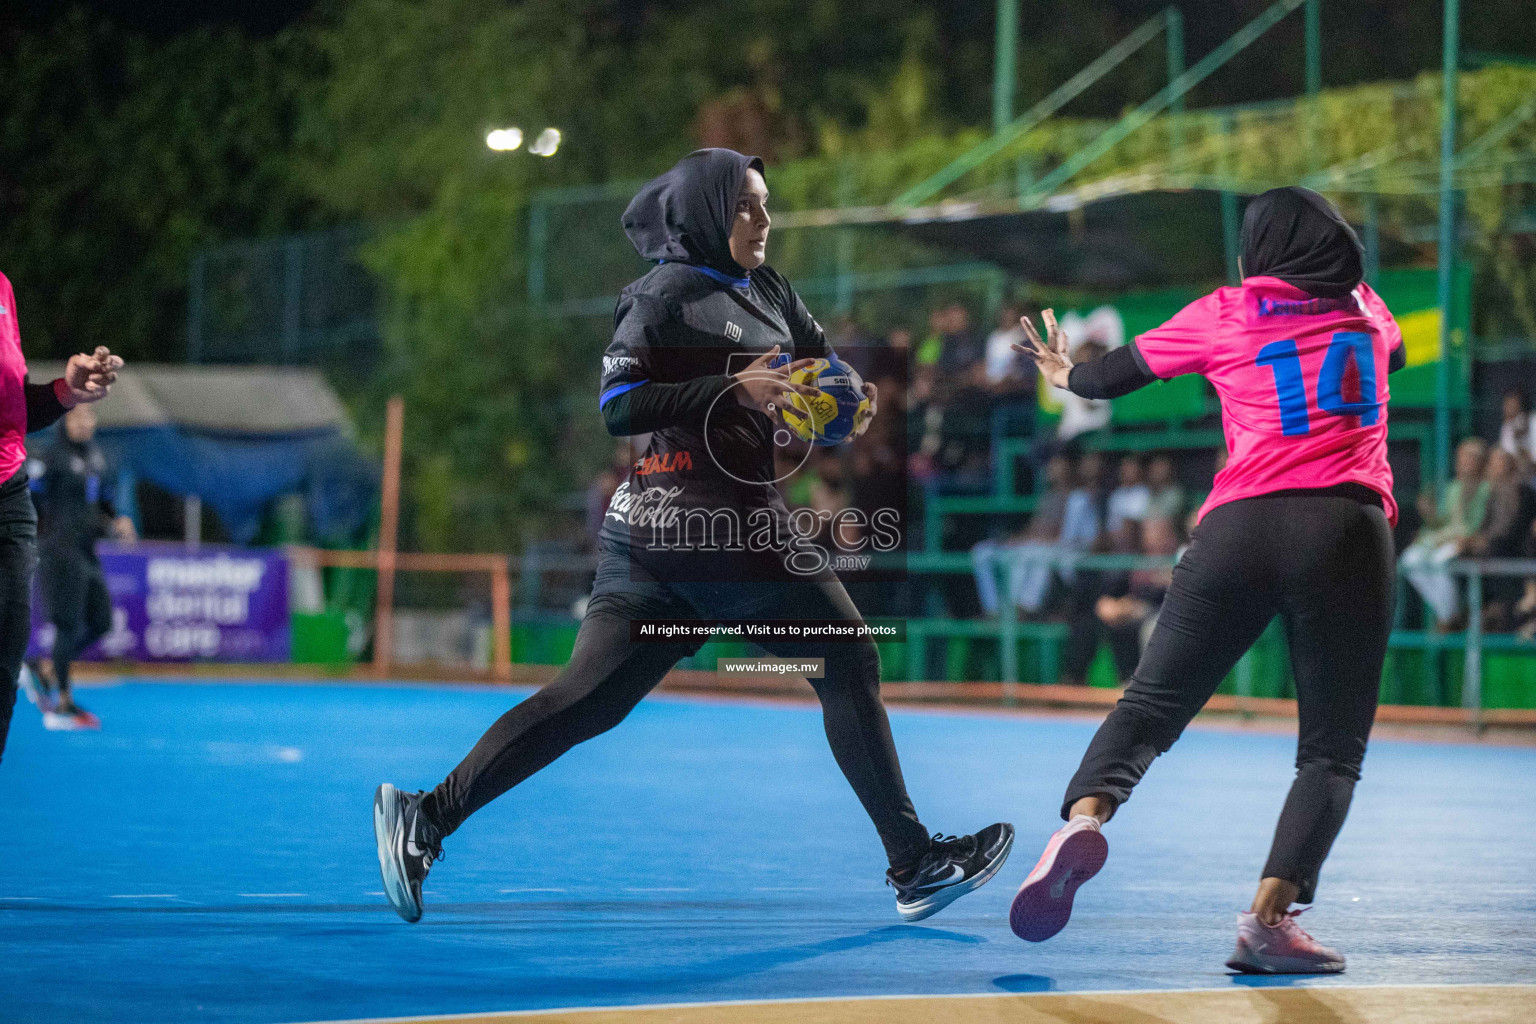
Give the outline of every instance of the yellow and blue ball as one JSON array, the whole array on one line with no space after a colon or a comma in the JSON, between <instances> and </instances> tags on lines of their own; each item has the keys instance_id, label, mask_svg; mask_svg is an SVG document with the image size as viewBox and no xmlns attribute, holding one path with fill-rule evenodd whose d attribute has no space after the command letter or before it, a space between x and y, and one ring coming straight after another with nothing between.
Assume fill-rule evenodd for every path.
<instances>
[{"instance_id":1,"label":"yellow and blue ball","mask_svg":"<svg viewBox=\"0 0 1536 1024\"><path fill-rule=\"evenodd\" d=\"M821 446L833 446L850 442L869 414L869 401L863 392L863 381L853 368L835 357L817 359L791 374L791 382L816 386L821 393L812 397L793 393L790 405L783 408L781 414L786 425L802 440Z\"/></svg>"}]
</instances>

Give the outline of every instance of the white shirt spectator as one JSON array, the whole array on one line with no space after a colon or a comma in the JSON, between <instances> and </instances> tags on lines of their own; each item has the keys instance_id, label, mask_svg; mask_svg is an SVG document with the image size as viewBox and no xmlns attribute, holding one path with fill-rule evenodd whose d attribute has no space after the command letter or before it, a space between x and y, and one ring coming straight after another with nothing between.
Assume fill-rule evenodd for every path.
<instances>
[{"instance_id":1,"label":"white shirt spectator","mask_svg":"<svg viewBox=\"0 0 1536 1024\"><path fill-rule=\"evenodd\" d=\"M1536 417L1524 413L1520 415L1506 420L1502 424L1499 439L1499 447L1513 455L1520 457L1532 462L1536 462Z\"/></svg>"},{"instance_id":2,"label":"white shirt spectator","mask_svg":"<svg viewBox=\"0 0 1536 1024\"><path fill-rule=\"evenodd\" d=\"M1068 441L1084 433L1103 428L1109 424L1112 411L1110 401L1085 399L1063 389L1052 388L1055 397L1061 403L1062 411L1057 433L1061 441Z\"/></svg>"},{"instance_id":3,"label":"white shirt spectator","mask_svg":"<svg viewBox=\"0 0 1536 1024\"><path fill-rule=\"evenodd\" d=\"M1110 351L1125 344L1125 327L1122 317L1113 306L1105 305L1095 309L1085 317L1070 311L1060 318L1061 326L1074 350L1085 342L1095 342ZM1084 399L1065 390L1051 388L1052 398L1061 404L1062 412L1057 434L1060 440L1069 441L1082 434L1107 427L1111 418L1111 405L1108 401Z\"/></svg>"},{"instance_id":4,"label":"white shirt spectator","mask_svg":"<svg viewBox=\"0 0 1536 1024\"><path fill-rule=\"evenodd\" d=\"M1129 520L1140 522L1147 518L1151 501L1151 491L1146 485L1138 484L1130 486L1118 486L1110 494L1107 505L1106 524L1108 532L1114 532L1125 522Z\"/></svg>"},{"instance_id":5,"label":"white shirt spectator","mask_svg":"<svg viewBox=\"0 0 1536 1024\"><path fill-rule=\"evenodd\" d=\"M985 371L987 379L995 384L1010 377L1020 377L1022 355L1012 350L1012 344L1024 344L1025 336L1022 328L1016 326L1010 329L994 330L987 338L985 352Z\"/></svg>"}]
</instances>

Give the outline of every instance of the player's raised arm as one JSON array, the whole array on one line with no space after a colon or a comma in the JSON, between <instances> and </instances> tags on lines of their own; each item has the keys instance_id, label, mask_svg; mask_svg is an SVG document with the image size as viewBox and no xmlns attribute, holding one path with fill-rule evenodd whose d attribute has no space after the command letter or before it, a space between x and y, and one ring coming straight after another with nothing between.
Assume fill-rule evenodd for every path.
<instances>
[{"instance_id":1,"label":"player's raised arm","mask_svg":"<svg viewBox=\"0 0 1536 1024\"><path fill-rule=\"evenodd\" d=\"M1052 385L1091 400L1113 399L1130 393L1157 380L1140 357L1133 342L1115 349L1100 358L1083 363L1074 363L1070 354L1070 341L1056 320L1053 309L1044 309L1041 314L1047 333L1044 341L1028 316L1022 317L1020 323L1029 345L1013 344L1012 349L1032 358L1043 377Z\"/></svg>"}]
</instances>

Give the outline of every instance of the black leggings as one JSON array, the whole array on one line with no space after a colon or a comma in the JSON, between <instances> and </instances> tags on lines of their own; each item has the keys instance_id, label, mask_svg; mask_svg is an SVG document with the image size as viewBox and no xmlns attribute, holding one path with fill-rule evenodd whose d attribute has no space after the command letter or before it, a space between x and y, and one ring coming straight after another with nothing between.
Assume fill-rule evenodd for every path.
<instances>
[{"instance_id":1,"label":"black leggings","mask_svg":"<svg viewBox=\"0 0 1536 1024\"><path fill-rule=\"evenodd\" d=\"M30 637L31 581L36 563L36 523L35 512L27 487L25 470L20 470L0 485L0 757L3 753L16 697L17 679Z\"/></svg>"},{"instance_id":2,"label":"black leggings","mask_svg":"<svg viewBox=\"0 0 1536 1024\"><path fill-rule=\"evenodd\" d=\"M862 621L841 583L833 579L803 582L704 587L687 602L659 588L595 593L581 624L570 661L555 679L496 721L457 768L427 796L423 810L447 834L458 828L472 813L558 758L572 747L618 725L679 660L697 651L701 642L631 642L629 620L649 618L745 618ZM893 868L911 865L931 843L907 793L879 689L879 654L871 641L823 643L773 643L761 645L773 656L800 658L824 657L824 678L809 680L822 704L825 730L835 759L875 825ZM702 604L692 599L704 595L726 604ZM712 615L699 614L699 607L714 608Z\"/></svg>"},{"instance_id":3,"label":"black leggings","mask_svg":"<svg viewBox=\"0 0 1536 1024\"><path fill-rule=\"evenodd\" d=\"M82 652L110 631L112 624L112 603L99 562L91 555L67 544L53 545L45 540L41 556L41 574L51 621L56 629L52 660L61 698L68 698L71 692L70 673L72 664Z\"/></svg>"},{"instance_id":4,"label":"black leggings","mask_svg":"<svg viewBox=\"0 0 1536 1024\"><path fill-rule=\"evenodd\" d=\"M1280 817L1264 874L1298 884L1301 902L1312 902L1320 869L1345 819L1375 714L1392 613L1393 554L1389 527L1381 508L1344 496L1293 493L1238 500L1207 513L1177 566L1152 637L1122 698L1098 730L1065 794L1062 816L1081 798L1099 793L1122 805L1157 755L1166 751L1276 614L1282 617L1288 637L1299 708L1298 772Z\"/></svg>"}]
</instances>

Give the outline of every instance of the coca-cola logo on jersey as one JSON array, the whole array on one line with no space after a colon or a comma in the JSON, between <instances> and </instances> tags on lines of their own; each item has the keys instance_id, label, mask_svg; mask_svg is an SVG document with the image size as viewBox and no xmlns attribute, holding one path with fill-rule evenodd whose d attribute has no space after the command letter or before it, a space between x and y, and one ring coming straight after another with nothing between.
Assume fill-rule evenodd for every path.
<instances>
[{"instance_id":1,"label":"coca-cola logo on jersey","mask_svg":"<svg viewBox=\"0 0 1536 1024\"><path fill-rule=\"evenodd\" d=\"M675 503L684 490L683 486L665 487L648 487L641 490L634 490L626 479L616 490L605 516L633 528L670 529L678 524L679 511Z\"/></svg>"}]
</instances>

